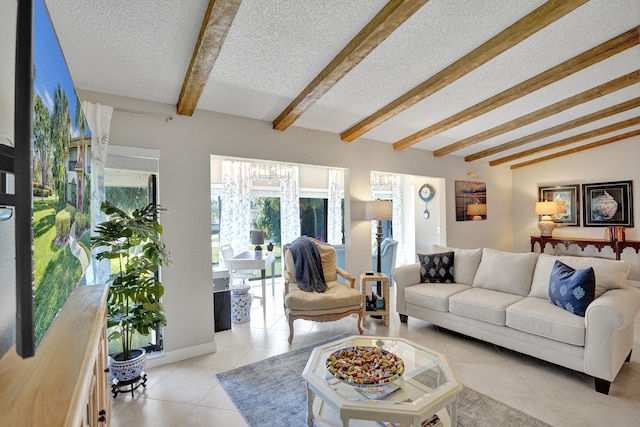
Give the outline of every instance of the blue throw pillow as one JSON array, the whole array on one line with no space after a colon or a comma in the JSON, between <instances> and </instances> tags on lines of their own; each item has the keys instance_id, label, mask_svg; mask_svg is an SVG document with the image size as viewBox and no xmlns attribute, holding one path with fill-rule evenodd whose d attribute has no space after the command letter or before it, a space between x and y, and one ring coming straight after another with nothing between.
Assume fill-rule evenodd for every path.
<instances>
[{"instance_id":1,"label":"blue throw pillow","mask_svg":"<svg viewBox=\"0 0 640 427\"><path fill-rule=\"evenodd\" d=\"M454 252L445 252L447 253L425 254L418 254L421 266L421 282L426 283L454 283Z\"/></svg>"},{"instance_id":2,"label":"blue throw pillow","mask_svg":"<svg viewBox=\"0 0 640 427\"><path fill-rule=\"evenodd\" d=\"M587 307L595 299L595 275L592 267L580 270L576 270L559 261L556 260L552 270L549 285L549 298L552 303L570 312L584 318Z\"/></svg>"}]
</instances>

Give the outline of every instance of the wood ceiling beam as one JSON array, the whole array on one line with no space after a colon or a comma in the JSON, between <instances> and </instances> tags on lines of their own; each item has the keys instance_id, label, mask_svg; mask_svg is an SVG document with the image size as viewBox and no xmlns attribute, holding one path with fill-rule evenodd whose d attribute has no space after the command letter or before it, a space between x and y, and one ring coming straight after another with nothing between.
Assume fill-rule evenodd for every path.
<instances>
[{"instance_id":1,"label":"wood ceiling beam","mask_svg":"<svg viewBox=\"0 0 640 427\"><path fill-rule=\"evenodd\" d=\"M587 0L549 0L544 4L455 62L376 112L342 133L340 139L350 142L363 135L379 125L438 91L502 53L543 28L561 18L587 2Z\"/></svg>"},{"instance_id":2,"label":"wood ceiling beam","mask_svg":"<svg viewBox=\"0 0 640 427\"><path fill-rule=\"evenodd\" d=\"M632 47L640 45L640 27L636 27L630 30L572 58L494 96L398 141L393 144L395 150L405 149L423 140L443 132L516 100L588 67Z\"/></svg>"},{"instance_id":3,"label":"wood ceiling beam","mask_svg":"<svg viewBox=\"0 0 640 427\"><path fill-rule=\"evenodd\" d=\"M177 105L177 114L182 115L192 116L195 110L216 60L239 8L242 0L210 0L194 50L189 67L186 73Z\"/></svg>"},{"instance_id":4,"label":"wood ceiling beam","mask_svg":"<svg viewBox=\"0 0 640 427\"><path fill-rule=\"evenodd\" d=\"M590 131L537 147L495 160L489 162L490 166L496 166L541 153L541 152L550 150L600 136L639 124L640 124L640 117L636 117L630 119L597 129Z\"/></svg>"},{"instance_id":5,"label":"wood ceiling beam","mask_svg":"<svg viewBox=\"0 0 640 427\"><path fill-rule=\"evenodd\" d=\"M273 122L273 129L284 131L350 71L356 66L391 34L424 5L429 0L390 0L377 14L347 45L309 84Z\"/></svg>"},{"instance_id":6,"label":"wood ceiling beam","mask_svg":"<svg viewBox=\"0 0 640 427\"><path fill-rule=\"evenodd\" d=\"M591 149L640 135L640 130L636 130L630 132L585 145L546 156L540 157L540 158L516 164L511 166L511 170L554 159L564 156Z\"/></svg>"},{"instance_id":7,"label":"wood ceiling beam","mask_svg":"<svg viewBox=\"0 0 640 427\"><path fill-rule=\"evenodd\" d=\"M486 156L492 154L516 147L540 139L584 125L640 106L640 96L628 101L618 104L588 115L561 124L526 136L502 145L465 157L465 161L470 162Z\"/></svg>"},{"instance_id":8,"label":"wood ceiling beam","mask_svg":"<svg viewBox=\"0 0 640 427\"><path fill-rule=\"evenodd\" d=\"M457 142L434 151L434 156L439 157L473 145L491 138L511 131L549 117L576 106L593 100L640 82L640 72L638 70L560 101L490 129L463 139ZM493 148L496 151L485 150L470 156L474 160L524 144L525 143L518 140Z\"/></svg>"}]
</instances>

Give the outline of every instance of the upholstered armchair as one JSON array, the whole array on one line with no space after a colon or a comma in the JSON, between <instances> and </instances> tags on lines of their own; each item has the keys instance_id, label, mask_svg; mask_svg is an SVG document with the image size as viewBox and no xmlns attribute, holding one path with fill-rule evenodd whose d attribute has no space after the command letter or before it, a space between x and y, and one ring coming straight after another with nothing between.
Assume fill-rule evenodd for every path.
<instances>
[{"instance_id":1,"label":"upholstered armchair","mask_svg":"<svg viewBox=\"0 0 640 427\"><path fill-rule=\"evenodd\" d=\"M323 293L303 291L299 288L296 282L294 259L290 250L285 245L283 251L284 305L284 310L288 321L290 334L287 342L292 343L294 332L294 320L301 319L323 322L334 321L353 314L357 315L357 326L360 334L363 334L362 323L362 296L359 290L355 288L355 278L336 265L336 250L329 244L314 239L310 239L315 245L320 255L324 277L328 288ZM346 284L338 280L338 275L347 281Z\"/></svg>"},{"instance_id":2,"label":"upholstered armchair","mask_svg":"<svg viewBox=\"0 0 640 427\"><path fill-rule=\"evenodd\" d=\"M381 272L385 274L389 278L391 286L393 285L392 272L393 268L395 268L398 245L398 241L390 238L385 238L381 243ZM372 271L377 271L377 247L375 247L373 251L372 260Z\"/></svg>"}]
</instances>

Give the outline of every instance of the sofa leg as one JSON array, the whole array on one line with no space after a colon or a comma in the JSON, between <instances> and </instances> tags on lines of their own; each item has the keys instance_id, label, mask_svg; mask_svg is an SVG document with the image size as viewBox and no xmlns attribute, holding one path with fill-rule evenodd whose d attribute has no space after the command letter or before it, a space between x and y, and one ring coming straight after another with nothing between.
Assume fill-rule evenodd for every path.
<instances>
[{"instance_id":1,"label":"sofa leg","mask_svg":"<svg viewBox=\"0 0 640 427\"><path fill-rule=\"evenodd\" d=\"M608 395L609 393L611 382L609 381L597 378L593 378L595 379L595 387L596 391L603 394Z\"/></svg>"},{"instance_id":2,"label":"sofa leg","mask_svg":"<svg viewBox=\"0 0 640 427\"><path fill-rule=\"evenodd\" d=\"M403 323L408 323L408 315L400 314L399 315L400 321Z\"/></svg>"},{"instance_id":3,"label":"sofa leg","mask_svg":"<svg viewBox=\"0 0 640 427\"><path fill-rule=\"evenodd\" d=\"M630 362L632 353L632 350L631 350L628 355L626 359L625 358L625 362Z\"/></svg>"}]
</instances>

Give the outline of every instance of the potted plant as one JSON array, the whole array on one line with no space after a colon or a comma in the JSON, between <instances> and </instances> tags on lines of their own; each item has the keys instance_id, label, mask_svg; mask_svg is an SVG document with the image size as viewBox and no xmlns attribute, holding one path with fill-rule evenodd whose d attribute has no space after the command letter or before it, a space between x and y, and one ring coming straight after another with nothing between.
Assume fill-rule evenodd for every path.
<instances>
[{"instance_id":1,"label":"potted plant","mask_svg":"<svg viewBox=\"0 0 640 427\"><path fill-rule=\"evenodd\" d=\"M91 247L102 251L96 255L97 260L107 259L114 265L110 278L107 307L107 324L110 329L109 341L120 341L122 351L110 357L111 370L118 381L131 381L137 379L144 368L146 361L146 351L142 348L132 349L132 342L135 332L147 335L159 325L166 326L166 320L160 300L165 290L159 279L158 268L169 263L169 254L161 239L162 227L157 220L158 213L163 210L156 205L149 204L128 214L107 201L100 207L109 219L96 227L97 236L91 237Z\"/></svg>"}]
</instances>

